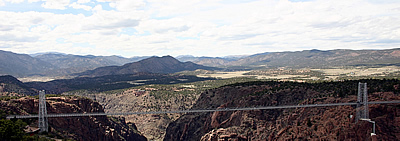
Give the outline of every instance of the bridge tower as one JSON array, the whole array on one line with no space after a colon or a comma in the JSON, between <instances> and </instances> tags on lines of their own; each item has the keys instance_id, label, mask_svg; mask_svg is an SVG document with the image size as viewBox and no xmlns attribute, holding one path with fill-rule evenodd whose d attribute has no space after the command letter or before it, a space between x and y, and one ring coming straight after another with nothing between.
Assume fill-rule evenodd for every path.
<instances>
[{"instance_id":1,"label":"bridge tower","mask_svg":"<svg viewBox=\"0 0 400 141\"><path fill-rule=\"evenodd\" d=\"M367 83L363 83L359 82L358 87L357 105L356 112L356 120L354 121L358 122L358 120L363 119L369 119L368 101L367 87Z\"/></svg>"},{"instance_id":2,"label":"bridge tower","mask_svg":"<svg viewBox=\"0 0 400 141\"><path fill-rule=\"evenodd\" d=\"M40 127L40 132L48 132L48 125L47 114L46 103L45 92L46 91L42 90L40 91L39 92L39 107L38 124L39 129Z\"/></svg>"}]
</instances>

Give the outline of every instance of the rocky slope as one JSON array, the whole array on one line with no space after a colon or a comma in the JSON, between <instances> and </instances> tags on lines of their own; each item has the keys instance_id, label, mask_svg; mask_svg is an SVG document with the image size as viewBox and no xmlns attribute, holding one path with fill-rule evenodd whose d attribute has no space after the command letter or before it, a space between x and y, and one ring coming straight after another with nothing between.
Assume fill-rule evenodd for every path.
<instances>
[{"instance_id":1,"label":"rocky slope","mask_svg":"<svg viewBox=\"0 0 400 141\"><path fill-rule=\"evenodd\" d=\"M177 120L169 124L164 140L206 140L210 141L219 140L321 140L368 140L372 139L370 135L372 128L372 124L364 121L355 122L355 107L349 106L339 106L335 107L307 108L288 109L239 111L204 113L196 113L183 115ZM192 109L205 109L239 107L268 106L287 105L350 102L356 101L357 81L347 81L345 82L332 82L311 84L307 83L275 82L256 82L236 84L209 90L202 94ZM387 104L385 105L369 105L370 118L377 123L375 139L382 140L399 140L400 136L400 104ZM399 80L363 80L368 81L369 89L369 101L388 100L400 100L399 91Z\"/></svg>"},{"instance_id":2,"label":"rocky slope","mask_svg":"<svg viewBox=\"0 0 400 141\"><path fill-rule=\"evenodd\" d=\"M157 111L165 110L167 111L188 110L193 106L200 94L205 90L239 82L255 81L255 79L237 78L231 78L233 79L200 81L196 82L180 84L162 85L144 85L131 88L98 93L92 93L85 91L65 92L64 95L77 95L90 98L100 103L104 108L105 112L114 113ZM131 122L135 123L138 129L147 139L156 141L161 140L164 138L168 124L179 118L182 114L143 114L139 115L126 115L124 116L127 122Z\"/></svg>"},{"instance_id":3,"label":"rocky slope","mask_svg":"<svg viewBox=\"0 0 400 141\"><path fill-rule=\"evenodd\" d=\"M101 116L93 116L91 117L77 117L55 118L48 118L50 130L50 132L66 138L70 138L76 140L93 140L98 141L102 140L106 141L111 140L148 140L138 132L134 123L126 123L124 118ZM50 97L46 99L47 103L47 109L48 113L79 113L104 112L103 108L98 103L86 98L74 97ZM19 99L12 99L8 101L1 101L0 104L1 110L15 114L38 114L38 100L30 97L24 97Z\"/></svg>"}]
</instances>

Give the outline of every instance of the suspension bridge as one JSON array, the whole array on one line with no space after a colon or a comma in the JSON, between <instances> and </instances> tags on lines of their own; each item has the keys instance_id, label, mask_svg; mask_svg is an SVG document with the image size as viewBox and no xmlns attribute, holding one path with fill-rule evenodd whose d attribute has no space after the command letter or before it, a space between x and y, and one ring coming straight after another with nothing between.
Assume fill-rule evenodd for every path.
<instances>
[{"instance_id":1,"label":"suspension bridge","mask_svg":"<svg viewBox=\"0 0 400 141\"><path fill-rule=\"evenodd\" d=\"M349 106L356 105L356 123L360 120L367 121L373 123L374 128L376 123L370 119L369 120L368 105L373 104L393 104L400 103L400 101L377 101L369 102L367 92L367 83L359 83L358 90L357 102L343 103L335 103L319 104L297 105L270 106L256 107L231 108L207 109L195 109L187 110L165 111L153 111L137 112L115 113L66 113L48 114L46 110L45 94L44 90L39 92L39 114L33 115L11 115L7 116L7 119L18 118L39 118L39 127L42 131L40 132L47 131L48 127L48 123L47 118L66 117L71 117L94 116L106 116L129 115L154 114L186 113L214 112L221 111L236 111L259 110L271 110L276 109L299 108L305 108L337 106ZM375 128L374 129L371 135L375 135Z\"/></svg>"},{"instance_id":2,"label":"suspension bridge","mask_svg":"<svg viewBox=\"0 0 400 141\"><path fill-rule=\"evenodd\" d=\"M136 112L114 113L64 113L52 114L48 114L44 117L52 118L59 117L70 117L91 116L110 116L127 115L131 115L152 114L161 114L182 113L192 113L207 112L228 111L236 111L257 110L268 110L279 109L296 108L317 107L339 106L355 105L359 104L357 102L354 102L350 103L338 103L320 104L298 105L273 106L259 107L255 107L233 108L211 109L201 109L197 110L193 109L189 110L164 111L156 111ZM37 114L33 115L11 115L7 116L8 119L15 118L37 118L40 116ZM368 102L368 104L391 104L400 103L400 101L378 101L374 102Z\"/></svg>"}]
</instances>

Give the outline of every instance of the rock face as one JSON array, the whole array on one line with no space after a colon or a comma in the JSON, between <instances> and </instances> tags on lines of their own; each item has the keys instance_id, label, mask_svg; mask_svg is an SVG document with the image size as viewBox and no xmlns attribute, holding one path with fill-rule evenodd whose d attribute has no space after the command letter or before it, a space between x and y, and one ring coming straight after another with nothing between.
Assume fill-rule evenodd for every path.
<instances>
[{"instance_id":1,"label":"rock face","mask_svg":"<svg viewBox=\"0 0 400 141\"><path fill-rule=\"evenodd\" d=\"M265 110L238 111L203 113L194 113L184 115L169 125L164 140L201 140L206 141L229 140L341 140L371 140L372 124L365 121L361 121L355 122L355 107L349 106L335 106L333 107L306 108ZM276 82L245 83L234 85L226 86L204 92L192 109L205 109L239 107L268 106L286 105L309 104L337 103L352 102L356 101L356 95L345 95L341 97L337 97L339 89L346 93L351 93L356 87L358 82L343 82L319 84ZM369 105L370 118L376 122L376 131L377 135L372 138L379 140L400 140L400 104ZM376 85L369 90L369 101L390 100L400 100L399 91L393 84L377 80ZM383 88L385 86L392 86L387 89L393 90L386 92L377 92L375 89ZM350 85L356 86L351 88L344 88Z\"/></svg>"},{"instance_id":2,"label":"rock face","mask_svg":"<svg viewBox=\"0 0 400 141\"><path fill-rule=\"evenodd\" d=\"M105 140L103 141L114 140L148 140L138 132L136 126L132 123L125 123L125 118L119 118L103 116L93 116L91 117L76 117L54 118L48 118L50 130L50 132L57 133L65 138L71 138L75 140L94 140L98 141ZM103 108L98 103L86 98L72 97L68 98L64 97L50 97L46 99L47 103L47 110L49 114L54 113L81 113L104 112ZM10 111L16 114L26 114L31 113L38 114L38 100L36 99L24 97L26 98L14 99L7 101L0 101L1 109L5 111Z\"/></svg>"}]
</instances>

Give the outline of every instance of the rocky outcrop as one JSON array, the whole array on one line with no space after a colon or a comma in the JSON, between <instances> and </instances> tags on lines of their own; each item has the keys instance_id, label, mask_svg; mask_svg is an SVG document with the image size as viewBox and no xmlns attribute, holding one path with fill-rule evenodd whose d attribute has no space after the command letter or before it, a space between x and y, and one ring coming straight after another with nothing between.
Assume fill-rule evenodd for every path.
<instances>
[{"instance_id":1,"label":"rocky outcrop","mask_svg":"<svg viewBox=\"0 0 400 141\"><path fill-rule=\"evenodd\" d=\"M228 140L372 140L372 138L379 140L400 140L400 135L399 129L400 109L399 104L386 104L382 105L369 105L370 118L376 122L376 136L371 137L372 127L371 123L364 121L355 122L355 107L351 106L342 106L311 108L284 109L270 110L232 111L227 112L197 113L187 114L182 116L168 126L164 140L201 140L205 141ZM264 82L266 83L246 83L221 87L204 92L192 109L228 108L236 107L272 106L283 105L314 104L352 102L356 101L356 95L348 95L338 98L332 86L324 83L325 87L317 86L321 84ZM386 92L375 92L374 88L379 89L386 84L380 84L374 85L370 92L369 97L370 101L389 100L400 100L398 89ZM348 93L345 88L341 89L346 93ZM353 82L355 86L359 82ZM340 82L331 84L339 84Z\"/></svg>"},{"instance_id":2,"label":"rocky outcrop","mask_svg":"<svg viewBox=\"0 0 400 141\"><path fill-rule=\"evenodd\" d=\"M132 123L125 123L125 118L101 116L92 116L90 117L74 117L52 118L48 119L49 122L50 132L55 133L65 138L71 138L75 140L94 140L98 141L105 140L103 141L114 140L148 140L138 132L136 126ZM50 97L46 99L47 103L47 110L49 114L54 113L89 113L104 112L103 108L98 103L86 98L74 97ZM0 105L3 111L10 111L16 114L38 114L38 100L33 98L24 97L19 99L14 99L7 101L1 101Z\"/></svg>"}]
</instances>

